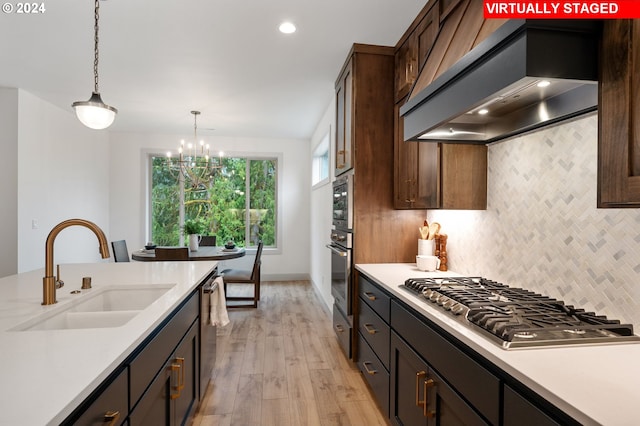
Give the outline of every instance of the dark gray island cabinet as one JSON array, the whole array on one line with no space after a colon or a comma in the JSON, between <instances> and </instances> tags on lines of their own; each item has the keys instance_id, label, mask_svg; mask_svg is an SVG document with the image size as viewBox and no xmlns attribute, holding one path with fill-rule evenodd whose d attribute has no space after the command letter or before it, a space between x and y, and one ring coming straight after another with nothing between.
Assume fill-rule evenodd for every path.
<instances>
[{"instance_id":1,"label":"dark gray island cabinet","mask_svg":"<svg viewBox=\"0 0 640 426\"><path fill-rule=\"evenodd\" d=\"M357 362L381 409L390 419L393 425L494 425L517 426L570 425L579 423L545 400L527 387L475 352L417 311L360 272L357 281L360 295L358 316L359 332Z\"/></svg>"},{"instance_id":2,"label":"dark gray island cabinet","mask_svg":"<svg viewBox=\"0 0 640 426\"><path fill-rule=\"evenodd\" d=\"M67 425L91 425L98 424L121 425L181 425L186 423L201 398L200 391L200 300L202 294L197 287L127 358L62 424Z\"/></svg>"}]
</instances>

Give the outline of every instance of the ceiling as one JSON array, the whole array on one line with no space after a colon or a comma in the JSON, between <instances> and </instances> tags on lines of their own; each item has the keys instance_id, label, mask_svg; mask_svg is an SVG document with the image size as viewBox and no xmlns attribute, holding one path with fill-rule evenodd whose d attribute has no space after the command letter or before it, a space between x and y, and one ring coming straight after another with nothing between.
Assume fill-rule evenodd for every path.
<instances>
[{"instance_id":1,"label":"ceiling","mask_svg":"<svg viewBox=\"0 0 640 426\"><path fill-rule=\"evenodd\" d=\"M100 2L100 39L99 88L103 101L120 110L110 130L116 132L190 133L193 125L191 110L200 110L198 130L220 136L309 139L332 98L335 81L353 42L394 46L428 0L185 0L181 1L109 0ZM0 86L21 88L70 112L72 102L88 100L93 89L93 0L56 0L44 2L45 12L40 14L1 13L0 18ZM290 35L281 34L277 28L284 19L294 22L299 31Z\"/></svg>"}]
</instances>

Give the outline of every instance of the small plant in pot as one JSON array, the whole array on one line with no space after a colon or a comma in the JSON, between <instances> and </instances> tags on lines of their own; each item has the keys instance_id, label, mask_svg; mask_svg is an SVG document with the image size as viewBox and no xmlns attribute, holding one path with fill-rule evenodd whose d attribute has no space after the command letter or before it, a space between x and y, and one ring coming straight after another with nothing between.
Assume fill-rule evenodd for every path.
<instances>
[{"instance_id":1,"label":"small plant in pot","mask_svg":"<svg viewBox=\"0 0 640 426\"><path fill-rule=\"evenodd\" d=\"M190 251L198 251L200 238L200 234L204 232L205 228L204 224L198 220L186 220L184 226L183 230L185 235L188 235L188 239Z\"/></svg>"}]
</instances>

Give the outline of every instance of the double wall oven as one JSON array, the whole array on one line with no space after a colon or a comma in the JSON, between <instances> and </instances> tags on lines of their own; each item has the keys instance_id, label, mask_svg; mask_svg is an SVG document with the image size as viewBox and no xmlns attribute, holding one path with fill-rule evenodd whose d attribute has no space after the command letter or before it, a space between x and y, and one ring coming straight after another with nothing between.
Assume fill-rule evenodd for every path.
<instances>
[{"instance_id":1,"label":"double wall oven","mask_svg":"<svg viewBox=\"0 0 640 426\"><path fill-rule=\"evenodd\" d=\"M353 173L347 173L338 177L333 183L332 202L332 220L331 243L327 245L331 252L331 291L334 298L333 321L334 328L343 349L349 358L351 354L351 340L353 320L352 315L353 304L352 273L353 225Z\"/></svg>"}]
</instances>

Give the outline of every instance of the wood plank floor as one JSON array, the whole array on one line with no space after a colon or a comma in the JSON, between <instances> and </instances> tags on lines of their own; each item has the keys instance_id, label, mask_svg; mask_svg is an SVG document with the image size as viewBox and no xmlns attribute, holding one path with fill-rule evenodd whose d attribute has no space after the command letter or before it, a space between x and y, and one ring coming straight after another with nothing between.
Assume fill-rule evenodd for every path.
<instances>
[{"instance_id":1,"label":"wood plank floor","mask_svg":"<svg viewBox=\"0 0 640 426\"><path fill-rule=\"evenodd\" d=\"M389 425L379 410L356 365L348 360L341 351L332 328L332 318L308 281L266 282L261 287L261 298L259 308L229 309L230 324L223 328L218 327L216 363L209 386L193 420L193 426L308 425Z\"/></svg>"}]
</instances>

